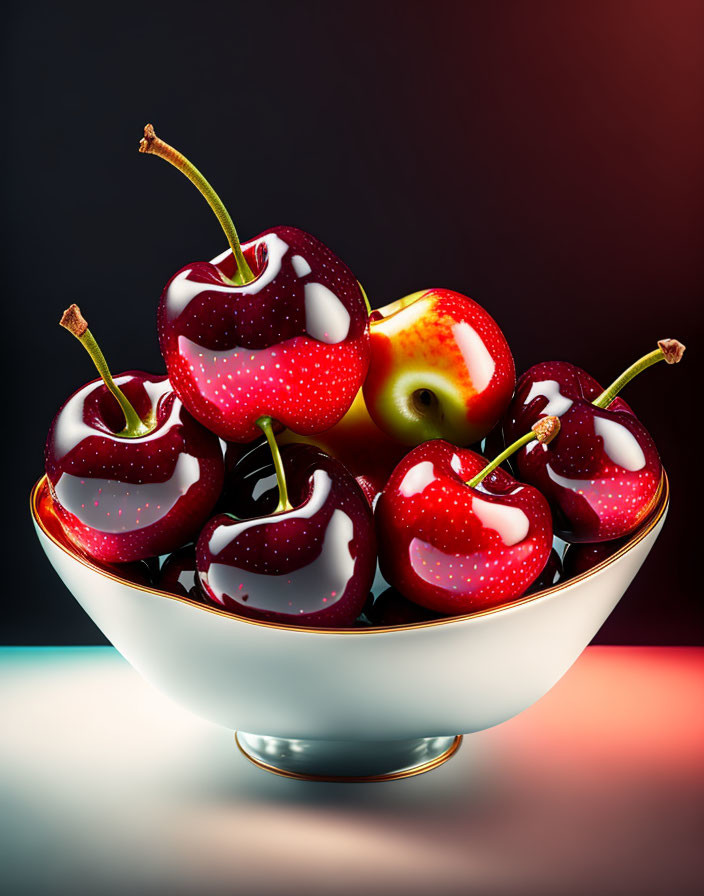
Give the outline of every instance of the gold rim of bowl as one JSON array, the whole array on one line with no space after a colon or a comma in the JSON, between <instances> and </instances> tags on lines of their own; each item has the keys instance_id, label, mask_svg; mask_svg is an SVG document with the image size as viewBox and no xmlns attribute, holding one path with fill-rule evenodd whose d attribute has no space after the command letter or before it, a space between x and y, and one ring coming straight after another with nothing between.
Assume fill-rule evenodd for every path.
<instances>
[{"instance_id":1,"label":"gold rim of bowl","mask_svg":"<svg viewBox=\"0 0 704 896\"><path fill-rule=\"evenodd\" d=\"M38 512L37 502L47 476L42 476L35 484L30 494L30 510L35 523L47 538L71 558L102 576L142 592L190 605L206 612L232 619L254 626L305 633L354 635L359 636L419 629L453 624L509 610L558 593L596 574L626 554L652 531L665 513L669 500L669 481L664 471L650 510L643 523L617 551L605 560L583 573L541 591L519 597L513 601L461 615L450 616L428 621L392 626L368 626L337 628L296 626L248 618L192 599L138 584L107 571L59 542L47 529Z\"/></svg>"}]
</instances>

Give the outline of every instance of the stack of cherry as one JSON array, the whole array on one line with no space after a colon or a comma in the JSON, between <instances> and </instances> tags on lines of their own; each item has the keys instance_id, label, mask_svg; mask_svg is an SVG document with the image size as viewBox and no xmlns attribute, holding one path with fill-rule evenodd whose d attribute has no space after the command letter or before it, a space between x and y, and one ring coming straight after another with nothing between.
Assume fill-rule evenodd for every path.
<instances>
[{"instance_id":1,"label":"stack of cherry","mask_svg":"<svg viewBox=\"0 0 704 896\"><path fill-rule=\"evenodd\" d=\"M167 375L130 371L113 378L80 310L73 304L60 321L87 349L101 375L68 398L51 424L46 447L46 512L73 549L131 580L252 618L305 626L391 625L467 613L503 604L582 572L609 556L652 513L661 488L662 468L654 441L618 393L634 376L657 361L679 362L685 347L667 339L604 389L582 369L564 361L541 362L516 379L511 351L497 323L473 300L445 289L426 289L370 314L364 291L348 267L317 239L293 227L274 227L241 246L227 210L201 173L147 126L139 150L162 157L183 172L200 190L217 215L231 247L211 262L193 262L170 278L161 297L157 327ZM491 463L469 447L487 438L499 453ZM377 560L388 589L372 600ZM568 542L564 558L552 545ZM516 479L502 465L509 460Z\"/></svg>"}]
</instances>

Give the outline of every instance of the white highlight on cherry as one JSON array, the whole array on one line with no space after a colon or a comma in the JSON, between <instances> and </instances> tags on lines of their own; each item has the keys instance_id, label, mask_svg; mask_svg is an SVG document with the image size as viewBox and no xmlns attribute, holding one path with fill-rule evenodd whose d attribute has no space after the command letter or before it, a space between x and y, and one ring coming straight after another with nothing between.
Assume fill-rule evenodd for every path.
<instances>
[{"instance_id":1,"label":"white highlight on cherry","mask_svg":"<svg viewBox=\"0 0 704 896\"><path fill-rule=\"evenodd\" d=\"M277 478L275 473L273 473L269 476L262 476L262 478L257 480L252 491L252 498L256 501L263 495L277 487Z\"/></svg>"},{"instance_id":2,"label":"white highlight on cherry","mask_svg":"<svg viewBox=\"0 0 704 896\"><path fill-rule=\"evenodd\" d=\"M232 250L228 247L228 248L224 250L221 254L215 257L210 260L210 264L217 265L221 264L226 258L232 254Z\"/></svg>"},{"instance_id":3,"label":"white highlight on cherry","mask_svg":"<svg viewBox=\"0 0 704 896\"><path fill-rule=\"evenodd\" d=\"M307 283L304 288L304 294L306 329L309 335L319 341L329 344L336 344L342 342L348 335L351 321L349 313L338 297L327 287L319 283Z\"/></svg>"},{"instance_id":4,"label":"white highlight on cherry","mask_svg":"<svg viewBox=\"0 0 704 896\"><path fill-rule=\"evenodd\" d=\"M598 416L594 418L594 432L603 439L605 453L613 463L629 471L635 472L642 469L646 463L646 459L641 447L633 434L623 425L617 421L603 417Z\"/></svg>"},{"instance_id":5,"label":"white highlight on cherry","mask_svg":"<svg viewBox=\"0 0 704 896\"><path fill-rule=\"evenodd\" d=\"M435 480L435 472L433 463L430 461L422 461L411 468L404 477L399 487L400 493L405 497L411 497L422 492L430 484Z\"/></svg>"},{"instance_id":6,"label":"white highlight on cherry","mask_svg":"<svg viewBox=\"0 0 704 896\"><path fill-rule=\"evenodd\" d=\"M594 480L571 478L565 477L555 472L549 463L545 468L549 477L557 484L567 489L577 492L588 492L594 485Z\"/></svg>"},{"instance_id":7,"label":"white highlight on cherry","mask_svg":"<svg viewBox=\"0 0 704 896\"><path fill-rule=\"evenodd\" d=\"M266 262L263 270L253 281L240 285L226 283L218 284L196 282L189 279L192 269L189 268L179 273L172 281L167 291L166 304L170 317L177 317L182 313L191 301L203 292L220 292L245 295L255 294L272 282L280 272L283 257L289 250L289 245L276 234L270 233L263 236L258 240L243 245L243 249L248 249L261 243L266 245ZM210 263L215 264L221 263L231 250L214 258Z\"/></svg>"},{"instance_id":8,"label":"white highlight on cherry","mask_svg":"<svg viewBox=\"0 0 704 896\"><path fill-rule=\"evenodd\" d=\"M487 501L474 497L472 503L472 510L485 527L496 531L506 546L511 546L520 542L527 536L530 524L527 516L521 508L506 505Z\"/></svg>"},{"instance_id":9,"label":"white highlight on cherry","mask_svg":"<svg viewBox=\"0 0 704 896\"><path fill-rule=\"evenodd\" d=\"M70 509L83 524L100 532L113 534L143 529L161 520L200 478L200 463L196 457L182 452L178 458L172 474L167 481L155 483L133 483L107 479L87 478L65 473L61 475L55 487L56 496L60 504Z\"/></svg>"},{"instance_id":10,"label":"white highlight on cherry","mask_svg":"<svg viewBox=\"0 0 704 896\"><path fill-rule=\"evenodd\" d=\"M526 453L530 453L537 448L541 448L545 451L547 451L549 447L545 444L534 440L525 445L524 449Z\"/></svg>"},{"instance_id":11,"label":"white highlight on cherry","mask_svg":"<svg viewBox=\"0 0 704 896\"><path fill-rule=\"evenodd\" d=\"M572 400L562 395L560 391L560 384L556 381L550 380L533 383L529 392L524 402L525 405L529 404L533 399L539 396L543 396L547 398L548 402L541 412L548 416L560 416L570 409L573 403Z\"/></svg>"},{"instance_id":12,"label":"white highlight on cherry","mask_svg":"<svg viewBox=\"0 0 704 896\"><path fill-rule=\"evenodd\" d=\"M90 382L72 396L67 402L58 418L54 432L55 449L58 456L65 456L85 438L95 436L120 442L125 441L126 437L104 430L99 430L85 422L83 415L85 401L90 393L105 386L101 378ZM180 423L181 401L175 399L169 417L164 422L149 433L135 438L130 438L129 441L143 443L159 438L172 427ZM160 382L144 382L143 385L149 397L155 415L159 402L167 394L174 390L166 377ZM120 388L133 378L128 375L114 377L114 381Z\"/></svg>"},{"instance_id":13,"label":"white highlight on cherry","mask_svg":"<svg viewBox=\"0 0 704 896\"><path fill-rule=\"evenodd\" d=\"M210 590L216 595L238 595L238 591L233 589L233 583L239 580L248 599L247 607L262 608L270 607L272 590L279 593L284 589L295 595L298 608L307 612L312 612L320 609L320 594L339 596L343 594L354 573L355 561L349 548L354 536L354 526L350 517L338 507L333 512L325 532L320 553L312 563L292 572L283 573L276 576L240 571L227 564L211 563L207 577Z\"/></svg>"},{"instance_id":14,"label":"white highlight on cherry","mask_svg":"<svg viewBox=\"0 0 704 896\"><path fill-rule=\"evenodd\" d=\"M305 519L313 517L322 507L327 499L330 492L332 481L326 470L316 469L313 474L312 494L309 500L300 507L288 512L284 515L279 513L264 517L257 521L257 525L265 525L269 523L280 523L282 519ZM250 520L232 525L220 526L213 531L208 545L210 554L217 555L245 529L250 528L252 524Z\"/></svg>"},{"instance_id":15,"label":"white highlight on cherry","mask_svg":"<svg viewBox=\"0 0 704 896\"><path fill-rule=\"evenodd\" d=\"M473 386L477 392L483 391L489 384L493 376L496 367L494 359L479 335L466 321L453 324L452 331L454 339L460 350L470 376Z\"/></svg>"},{"instance_id":16,"label":"white highlight on cherry","mask_svg":"<svg viewBox=\"0 0 704 896\"><path fill-rule=\"evenodd\" d=\"M292 266L298 278L301 278L311 273L311 268L307 260L300 255L294 255L291 259Z\"/></svg>"}]
</instances>

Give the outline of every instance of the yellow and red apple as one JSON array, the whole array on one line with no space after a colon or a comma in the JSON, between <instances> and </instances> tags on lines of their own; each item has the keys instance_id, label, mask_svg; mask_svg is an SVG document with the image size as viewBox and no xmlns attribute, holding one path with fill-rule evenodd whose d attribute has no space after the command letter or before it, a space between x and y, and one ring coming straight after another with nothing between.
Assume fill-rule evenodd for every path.
<instances>
[{"instance_id":1,"label":"yellow and red apple","mask_svg":"<svg viewBox=\"0 0 704 896\"><path fill-rule=\"evenodd\" d=\"M303 437L287 430L277 435L277 441L283 445L295 442L304 442L315 445L342 462L356 479L371 504L375 496L381 492L396 465L408 451L407 447L385 433L375 424L369 415L360 389L352 405L344 417L335 426L323 433L310 437Z\"/></svg>"},{"instance_id":2,"label":"yellow and red apple","mask_svg":"<svg viewBox=\"0 0 704 896\"><path fill-rule=\"evenodd\" d=\"M419 291L370 314L371 364L365 383L346 415L331 429L312 437L302 437L286 430L276 438L281 444L304 441L314 444L346 464L371 501L382 490L394 468L411 447L432 438L441 438L461 446L479 441L495 425L509 404L515 382L514 362L506 340L492 317L478 303L458 293L442 289Z\"/></svg>"},{"instance_id":3,"label":"yellow and red apple","mask_svg":"<svg viewBox=\"0 0 704 896\"><path fill-rule=\"evenodd\" d=\"M414 293L371 313L371 362L363 388L364 399L370 416L380 429L399 442L411 447L429 439L441 438L460 446L476 443L488 433L508 406L515 384L515 367L509 346L498 324L477 302L457 292L436 288Z\"/></svg>"}]
</instances>

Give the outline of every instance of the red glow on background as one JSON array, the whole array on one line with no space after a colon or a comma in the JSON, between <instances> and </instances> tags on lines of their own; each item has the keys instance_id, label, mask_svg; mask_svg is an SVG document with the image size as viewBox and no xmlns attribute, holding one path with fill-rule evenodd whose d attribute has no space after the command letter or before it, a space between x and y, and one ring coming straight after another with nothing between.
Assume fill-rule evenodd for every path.
<instances>
[{"instance_id":1,"label":"red glow on background","mask_svg":"<svg viewBox=\"0 0 704 896\"><path fill-rule=\"evenodd\" d=\"M573 772L577 766L580 775L597 777L603 782L612 777L653 775L704 780L704 650L697 648L592 647L585 652L577 663L544 699L504 726L498 737L511 740L512 753L534 770L548 762L552 771Z\"/></svg>"},{"instance_id":2,"label":"red glow on background","mask_svg":"<svg viewBox=\"0 0 704 896\"><path fill-rule=\"evenodd\" d=\"M5 727L0 743L0 787L11 810L0 816L7 892L79 892L88 875L90 892L277 893L493 894L686 894L702 889L701 808L704 797L704 742L701 707L704 694L704 649L589 648L553 690L531 709L493 729L468 736L451 761L425 775L382 784L315 784L278 778L255 768L237 753L231 733L193 717L149 687L112 649L0 650L0 707Z\"/></svg>"}]
</instances>

